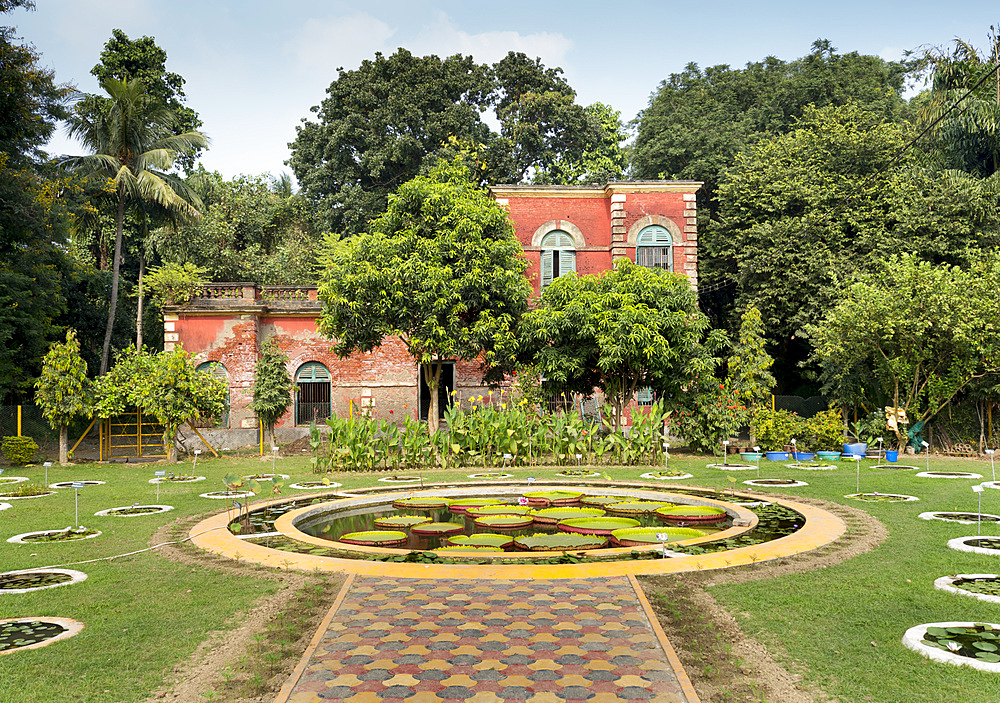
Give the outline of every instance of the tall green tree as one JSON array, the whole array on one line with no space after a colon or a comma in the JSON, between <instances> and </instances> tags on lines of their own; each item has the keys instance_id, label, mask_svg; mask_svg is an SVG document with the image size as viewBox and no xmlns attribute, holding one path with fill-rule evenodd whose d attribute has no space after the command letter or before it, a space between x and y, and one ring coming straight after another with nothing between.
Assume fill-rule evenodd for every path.
<instances>
[{"instance_id":1,"label":"tall green tree","mask_svg":"<svg viewBox=\"0 0 1000 703\"><path fill-rule=\"evenodd\" d=\"M73 418L90 413L88 391L87 365L80 355L80 345L74 330L70 329L66 334L65 342L52 344L42 363L42 373L35 383L35 400L42 410L43 415L53 428L59 430L59 464L68 463L68 427Z\"/></svg>"},{"instance_id":2,"label":"tall green tree","mask_svg":"<svg viewBox=\"0 0 1000 703\"><path fill-rule=\"evenodd\" d=\"M859 275L821 322L806 328L817 357L826 372L826 393L838 400L853 400L853 378L869 371L882 394L894 408L904 409L911 424L933 418L974 380L1000 373L1000 269L1000 257L995 251L965 269L947 265L934 265L910 254L891 258L872 272ZM905 428L898 428L895 435L900 449L906 444Z\"/></svg>"},{"instance_id":3,"label":"tall green tree","mask_svg":"<svg viewBox=\"0 0 1000 703\"><path fill-rule=\"evenodd\" d=\"M69 133L93 153L86 156L64 158L63 164L85 176L111 179L115 185L117 212L111 299L99 374L103 375L107 369L111 340L118 300L123 231L126 206L129 202L150 202L183 216L199 217L199 210L185 196L192 197L191 193L176 175L168 173L177 155L193 148L207 146L207 138L199 132L174 134L172 129L176 122L176 115L161 103L150 98L142 82L108 79L102 84L112 103L107 111L94 115L74 114L69 121Z\"/></svg>"},{"instance_id":4,"label":"tall green tree","mask_svg":"<svg viewBox=\"0 0 1000 703\"><path fill-rule=\"evenodd\" d=\"M697 295L685 277L658 269L640 267L626 259L619 259L613 270L595 275L568 275L557 278L544 290L539 306L527 314L522 325L522 354L530 354L552 390L591 394L596 387L602 391L614 409L616 432L620 427L624 409L640 388L652 387L665 396L681 394L683 386L702 373L711 374L715 363L705 365L704 345L710 331L707 318L697 309Z\"/></svg>"},{"instance_id":5,"label":"tall green tree","mask_svg":"<svg viewBox=\"0 0 1000 703\"><path fill-rule=\"evenodd\" d=\"M586 119L590 121L593 137L588 144L583 147L578 155L561 152L543 169L537 169L532 179L535 184L575 185L580 184L605 184L609 182L623 180L628 166L627 152L622 146L628 137L618 111L597 101L584 109Z\"/></svg>"},{"instance_id":6,"label":"tall green tree","mask_svg":"<svg viewBox=\"0 0 1000 703\"><path fill-rule=\"evenodd\" d=\"M319 295L324 307L317 325L322 333L336 340L334 349L340 356L369 351L381 345L386 337L398 336L423 373L430 396L429 428L436 432L439 417L438 390L445 360L481 361L487 380L496 379L510 363L514 349L514 326L527 307L530 287L523 273L527 265L505 211L483 190L471 182L469 170L461 160L439 163L429 174L409 180L391 197L386 212L373 223L369 235L359 235L345 245L331 240L321 259L323 267Z\"/></svg>"},{"instance_id":7,"label":"tall green tree","mask_svg":"<svg viewBox=\"0 0 1000 703\"><path fill-rule=\"evenodd\" d=\"M255 366L253 385L251 389L252 397L249 407L256 415L262 429L267 429L270 436L271 446L275 445L274 426L285 413L291 404L294 385L287 369L288 358L280 349L272 337L261 345L260 355Z\"/></svg>"}]
</instances>

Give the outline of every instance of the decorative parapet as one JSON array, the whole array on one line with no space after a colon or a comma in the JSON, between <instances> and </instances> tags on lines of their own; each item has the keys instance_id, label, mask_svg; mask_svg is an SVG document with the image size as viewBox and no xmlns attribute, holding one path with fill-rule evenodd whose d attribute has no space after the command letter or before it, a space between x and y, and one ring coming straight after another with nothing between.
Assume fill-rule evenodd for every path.
<instances>
[{"instance_id":1,"label":"decorative parapet","mask_svg":"<svg viewBox=\"0 0 1000 703\"><path fill-rule=\"evenodd\" d=\"M208 283L192 296L190 302L184 305L169 305L164 307L172 313L217 311L267 313L279 312L288 314L303 313L313 314L320 309L321 305L318 299L318 290L316 286L263 286L254 283L240 282Z\"/></svg>"}]
</instances>

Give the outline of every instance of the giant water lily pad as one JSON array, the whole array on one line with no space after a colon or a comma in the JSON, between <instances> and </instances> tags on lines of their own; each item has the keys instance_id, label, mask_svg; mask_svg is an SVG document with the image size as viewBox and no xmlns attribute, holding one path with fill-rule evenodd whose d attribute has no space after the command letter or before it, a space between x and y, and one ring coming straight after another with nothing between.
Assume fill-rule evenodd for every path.
<instances>
[{"instance_id":1,"label":"giant water lily pad","mask_svg":"<svg viewBox=\"0 0 1000 703\"><path fill-rule=\"evenodd\" d=\"M499 505L491 505L467 509L466 513L475 518L490 515L525 515L533 509L526 505L522 506L518 505L501 504Z\"/></svg>"},{"instance_id":2,"label":"giant water lily pad","mask_svg":"<svg viewBox=\"0 0 1000 703\"><path fill-rule=\"evenodd\" d=\"M368 546L387 547L399 546L405 544L408 539L406 533L399 531L364 531L349 533L342 536L339 541L348 544Z\"/></svg>"},{"instance_id":3,"label":"giant water lily pad","mask_svg":"<svg viewBox=\"0 0 1000 703\"><path fill-rule=\"evenodd\" d=\"M541 490L523 493L532 505L540 504L549 505L567 505L578 503L583 495L584 492L560 490Z\"/></svg>"},{"instance_id":4,"label":"giant water lily pad","mask_svg":"<svg viewBox=\"0 0 1000 703\"><path fill-rule=\"evenodd\" d=\"M413 496L399 499L393 501L393 506L397 509L408 509L424 511L437 510L442 509L447 507L451 501L447 498L436 496Z\"/></svg>"},{"instance_id":5,"label":"giant water lily pad","mask_svg":"<svg viewBox=\"0 0 1000 703\"><path fill-rule=\"evenodd\" d=\"M594 507L559 506L540 509L531 511L530 515L536 523L543 524L555 524L564 519L588 517L599 517L605 515L605 509Z\"/></svg>"},{"instance_id":6,"label":"giant water lily pad","mask_svg":"<svg viewBox=\"0 0 1000 703\"><path fill-rule=\"evenodd\" d=\"M672 521L699 522L711 522L720 521L726 519L727 515L726 511L722 508L711 506L674 506L658 509L655 513L661 520Z\"/></svg>"},{"instance_id":7,"label":"giant water lily pad","mask_svg":"<svg viewBox=\"0 0 1000 703\"><path fill-rule=\"evenodd\" d=\"M605 546L608 538L598 535L567 532L560 532L551 534L540 533L528 536L519 537L515 539L515 544L518 548L531 551L555 551L576 550L597 549Z\"/></svg>"},{"instance_id":8,"label":"giant water lily pad","mask_svg":"<svg viewBox=\"0 0 1000 703\"><path fill-rule=\"evenodd\" d=\"M449 500L448 509L453 513L465 513L471 508L476 508L491 505L499 505L503 500L496 498L492 498L480 497L478 498L463 498Z\"/></svg>"},{"instance_id":9,"label":"giant water lily pad","mask_svg":"<svg viewBox=\"0 0 1000 703\"><path fill-rule=\"evenodd\" d=\"M594 517L590 518L575 518L562 521L558 523L558 528L563 531L591 535L600 535L609 536L614 530L640 526L640 521L631 518L619 517Z\"/></svg>"},{"instance_id":10,"label":"giant water lily pad","mask_svg":"<svg viewBox=\"0 0 1000 703\"><path fill-rule=\"evenodd\" d=\"M467 553L472 552L495 553L501 553L504 551L500 548L491 546L473 545L468 544L464 545L449 545L437 548L431 551L438 552L463 552Z\"/></svg>"},{"instance_id":11,"label":"giant water lily pad","mask_svg":"<svg viewBox=\"0 0 1000 703\"><path fill-rule=\"evenodd\" d=\"M411 532L418 535L431 536L443 536L457 534L465 530L465 524L448 522L430 522L411 527Z\"/></svg>"},{"instance_id":12,"label":"giant water lily pad","mask_svg":"<svg viewBox=\"0 0 1000 703\"><path fill-rule=\"evenodd\" d=\"M408 529L416 525L424 524L432 522L432 518L427 516L405 515L391 515L373 519L373 523L375 527L386 529Z\"/></svg>"},{"instance_id":13,"label":"giant water lily pad","mask_svg":"<svg viewBox=\"0 0 1000 703\"><path fill-rule=\"evenodd\" d=\"M633 501L624 501L606 506L608 513L612 515L625 515L648 514L655 512L661 508L673 507L675 504L665 501L661 502L655 501L647 501L635 500Z\"/></svg>"},{"instance_id":14,"label":"giant water lily pad","mask_svg":"<svg viewBox=\"0 0 1000 703\"><path fill-rule=\"evenodd\" d=\"M479 527L506 530L521 529L532 524L533 520L530 516L526 515L506 514L498 515L484 515L475 519L475 524Z\"/></svg>"},{"instance_id":15,"label":"giant water lily pad","mask_svg":"<svg viewBox=\"0 0 1000 703\"><path fill-rule=\"evenodd\" d=\"M513 538L506 535L486 533L480 533L471 535L460 535L449 537L447 541L450 545L463 546L483 546L494 547L502 549L513 544Z\"/></svg>"},{"instance_id":16,"label":"giant water lily pad","mask_svg":"<svg viewBox=\"0 0 1000 703\"><path fill-rule=\"evenodd\" d=\"M659 544L664 542L674 542L704 536L706 532L693 528L671 527L639 527L620 529L612 532L612 539L622 546L644 546L652 544ZM666 540L659 539L661 535L668 535Z\"/></svg>"},{"instance_id":17,"label":"giant water lily pad","mask_svg":"<svg viewBox=\"0 0 1000 703\"><path fill-rule=\"evenodd\" d=\"M625 499L621 496L599 495L585 495L580 498L580 503L589 506L604 506L622 502Z\"/></svg>"}]
</instances>

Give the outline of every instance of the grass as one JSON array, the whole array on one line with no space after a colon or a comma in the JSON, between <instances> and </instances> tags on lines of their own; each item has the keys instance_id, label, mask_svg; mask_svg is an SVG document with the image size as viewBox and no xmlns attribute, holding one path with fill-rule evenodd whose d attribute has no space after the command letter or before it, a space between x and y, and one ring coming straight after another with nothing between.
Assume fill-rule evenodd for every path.
<instances>
[{"instance_id":1,"label":"grass","mask_svg":"<svg viewBox=\"0 0 1000 703\"><path fill-rule=\"evenodd\" d=\"M89 574L85 583L20 595L0 595L0 618L62 615L86 623L81 635L39 650L19 652L0 658L0 688L4 699L57 703L84 700L143 701L213 632L234 629L257 600L283 588L274 573L246 567L238 573L175 562L150 551L111 559L107 557L145 549L156 529L180 519L223 510L225 503L201 498L197 494L221 489L225 473L271 472L271 462L245 457L201 458L196 473L209 479L198 483L161 483L159 498L149 480L162 465L87 464L49 468L48 482L89 479L108 482L79 490L80 523L104 531L98 538L70 543L15 545L0 540L1 570L63 565L84 560L100 560L74 567ZM921 703L946 699L951 703L1000 699L1000 676L937 664L903 648L899 641L906 628L925 621L958 620L1000 622L1000 606L933 590L932 580L945 574L1000 571L1000 559L946 549L948 538L974 534L976 527L916 518L921 511L976 511L975 480L917 478L914 471L875 470L863 461L860 490L920 496L917 503L868 503L843 498L857 489L854 462L840 462L833 472L800 471L762 460L761 476L805 480L809 486L766 490L791 497L806 496L848 505L874 515L888 527L889 538L876 550L823 570L709 587L710 593L738 618L745 632L762 640L808 686L820 689L836 700ZM308 638L308 620L282 634L282 617L252 646L245 663L226 674L242 681L248 693L295 659L293 642ZM62 528L74 523L74 490L60 488L57 495L13 501L14 508L0 513L0 539L22 532ZM756 471L729 472L705 468L710 459L672 454L669 467L696 475L677 484L729 489L756 475ZM289 597L287 613L320 612L336 596L335 587L313 586ZM175 506L173 512L135 517L95 517L93 513L107 508L157 502ZM286 483L314 479L306 455L278 459L277 471L292 476ZM931 469L977 471L990 480L989 462L934 457ZM705 675L718 678L730 653L708 628L693 627L692 633L704 630L702 648L723 652L722 661L712 661ZM375 480L388 474L357 473L333 476L345 489L388 485ZM428 482L462 480L482 467L419 471ZM647 467L597 467L614 480L637 481ZM515 478L553 479L559 467L514 467ZM26 476L41 485L43 467L8 468L4 475ZM1000 490L983 493L983 511L1000 513ZM1000 524L983 523L983 534L1000 535ZM285 488L285 496L305 496L311 492ZM190 460L170 470L190 474ZM646 485L659 488L664 483L650 479ZM659 604L669 610L670 594Z\"/></svg>"}]
</instances>

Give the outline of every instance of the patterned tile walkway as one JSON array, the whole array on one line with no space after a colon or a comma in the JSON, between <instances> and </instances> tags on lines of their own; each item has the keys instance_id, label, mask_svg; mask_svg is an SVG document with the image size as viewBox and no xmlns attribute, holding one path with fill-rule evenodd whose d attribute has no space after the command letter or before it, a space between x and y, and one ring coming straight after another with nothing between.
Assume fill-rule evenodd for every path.
<instances>
[{"instance_id":1,"label":"patterned tile walkway","mask_svg":"<svg viewBox=\"0 0 1000 703\"><path fill-rule=\"evenodd\" d=\"M298 667L275 703L318 703L337 699L357 703L434 703L468 700L475 703L550 703L642 701L669 703L697 703L696 695L658 624L650 620L647 604L632 576L601 579L491 581L447 581L351 576Z\"/></svg>"}]
</instances>

